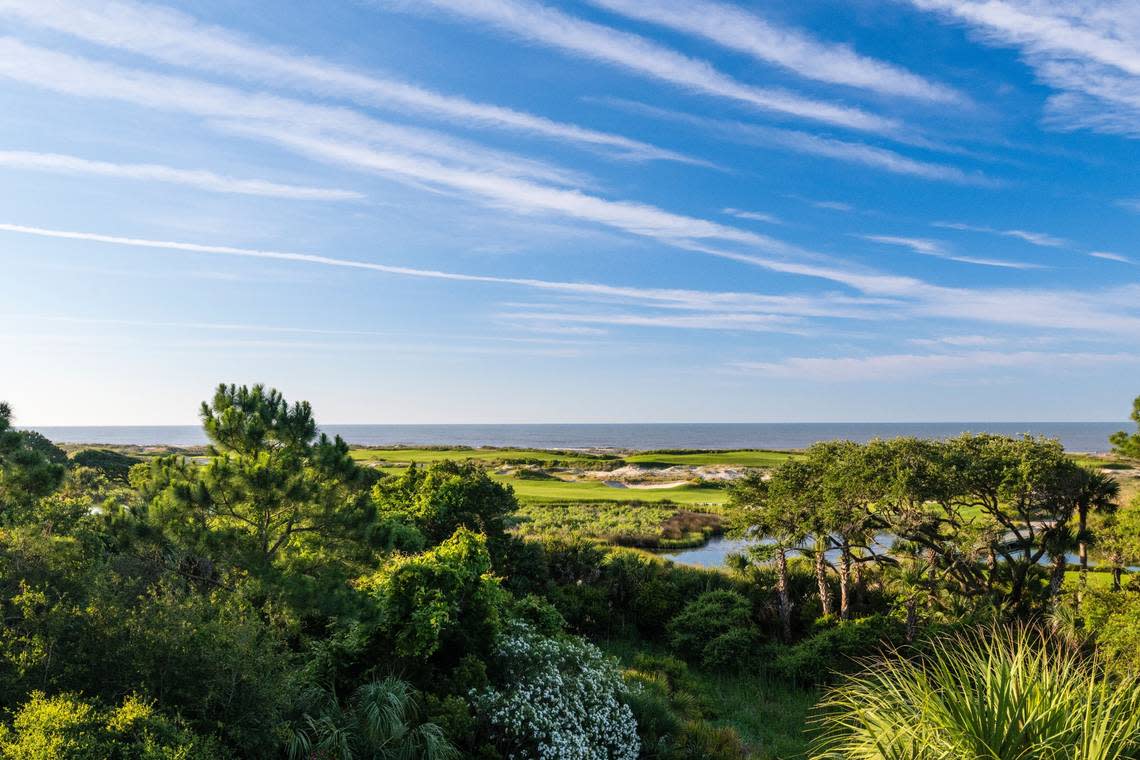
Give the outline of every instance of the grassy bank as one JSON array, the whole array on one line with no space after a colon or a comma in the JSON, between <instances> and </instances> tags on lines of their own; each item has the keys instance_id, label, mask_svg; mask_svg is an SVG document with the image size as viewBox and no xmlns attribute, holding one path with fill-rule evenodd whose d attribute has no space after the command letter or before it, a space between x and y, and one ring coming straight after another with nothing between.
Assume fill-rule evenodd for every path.
<instances>
[{"instance_id":1,"label":"grassy bank","mask_svg":"<svg viewBox=\"0 0 1140 760\"><path fill-rule=\"evenodd\" d=\"M820 690L812 688L800 688L757 673L717 673L690 666L688 673L705 718L715 726L734 728L748 746L753 760L801 760L807 757L811 736L809 722L812 709L820 697ZM601 640L596 642L606 653L616 658L626 668L632 667L637 656L643 654L666 654L667 650L637 639L625 638Z\"/></svg>"}]
</instances>

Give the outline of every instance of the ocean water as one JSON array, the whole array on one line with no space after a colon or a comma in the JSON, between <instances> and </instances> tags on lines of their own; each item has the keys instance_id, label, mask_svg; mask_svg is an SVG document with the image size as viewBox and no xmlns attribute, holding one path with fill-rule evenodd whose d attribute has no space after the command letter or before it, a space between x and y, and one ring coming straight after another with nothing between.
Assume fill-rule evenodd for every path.
<instances>
[{"instance_id":1,"label":"ocean water","mask_svg":"<svg viewBox=\"0 0 1140 760\"><path fill-rule=\"evenodd\" d=\"M820 440L843 439L858 441L899 436L946 438L965 432L986 432L1009 435L1030 434L1058 438L1069 451L1100 452L1109 451L1108 437L1113 431L1130 428L1127 422L961 422L957 423L659 423L653 424L329 425L322 428L325 433L341 435L348 443L360 445L452 445L568 449L610 448L615 449L800 449ZM64 427L47 426L35 428L51 440L62 443L202 446L207 441L199 426L86 426Z\"/></svg>"}]
</instances>

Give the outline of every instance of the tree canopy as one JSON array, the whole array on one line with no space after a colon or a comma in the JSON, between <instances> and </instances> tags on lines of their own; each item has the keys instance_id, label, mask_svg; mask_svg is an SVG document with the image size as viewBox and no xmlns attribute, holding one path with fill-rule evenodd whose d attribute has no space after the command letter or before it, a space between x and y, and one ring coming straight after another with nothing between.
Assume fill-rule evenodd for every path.
<instances>
[{"instance_id":1,"label":"tree canopy","mask_svg":"<svg viewBox=\"0 0 1140 760\"><path fill-rule=\"evenodd\" d=\"M1115 453L1129 458L1140 459L1140 395L1133 401L1133 408L1130 417L1137 425L1137 432L1130 434L1125 431L1119 431L1113 434L1110 438Z\"/></svg>"}]
</instances>

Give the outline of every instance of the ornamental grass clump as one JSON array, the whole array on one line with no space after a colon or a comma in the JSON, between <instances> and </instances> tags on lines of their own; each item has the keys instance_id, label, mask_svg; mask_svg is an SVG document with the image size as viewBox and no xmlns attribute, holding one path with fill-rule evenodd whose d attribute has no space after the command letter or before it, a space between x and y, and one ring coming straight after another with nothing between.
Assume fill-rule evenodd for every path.
<instances>
[{"instance_id":1,"label":"ornamental grass clump","mask_svg":"<svg viewBox=\"0 0 1140 760\"><path fill-rule=\"evenodd\" d=\"M511 760L637 760L640 746L634 714L624 700L625 687L618 669L596 646L575 637L551 638L541 636L528 627L517 624L497 639L493 665L495 685L473 693L471 699L505 757Z\"/></svg>"},{"instance_id":2,"label":"ornamental grass clump","mask_svg":"<svg viewBox=\"0 0 1140 760\"><path fill-rule=\"evenodd\" d=\"M870 663L862 673L850 676L827 695L820 706L821 734L812 757L816 760L1133 760L1140 758L1140 682L1133 676L1113 677L1095 660L1045 634L1017 627L937 640L924 655L912 660L897 652Z\"/></svg>"}]
</instances>

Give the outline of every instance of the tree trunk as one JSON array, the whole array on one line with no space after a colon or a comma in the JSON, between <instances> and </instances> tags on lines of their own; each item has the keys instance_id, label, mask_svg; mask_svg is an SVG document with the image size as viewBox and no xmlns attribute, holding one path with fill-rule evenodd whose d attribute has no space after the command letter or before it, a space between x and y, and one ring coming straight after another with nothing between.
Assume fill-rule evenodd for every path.
<instances>
[{"instance_id":1,"label":"tree trunk","mask_svg":"<svg viewBox=\"0 0 1140 760\"><path fill-rule=\"evenodd\" d=\"M1123 558L1119 553L1114 552L1110 555L1109 559L1112 564L1112 575L1113 579L1112 590L1117 592L1121 590L1121 582Z\"/></svg>"},{"instance_id":2,"label":"tree trunk","mask_svg":"<svg viewBox=\"0 0 1140 760\"><path fill-rule=\"evenodd\" d=\"M916 635L918 622L917 609L917 598L912 594L907 599L905 604L906 610L906 642L913 643Z\"/></svg>"},{"instance_id":3,"label":"tree trunk","mask_svg":"<svg viewBox=\"0 0 1140 760\"><path fill-rule=\"evenodd\" d=\"M827 581L825 565L825 555L826 543L817 537L814 554L815 567L815 571L819 592L822 616L826 617L831 614L831 601L830 590Z\"/></svg>"},{"instance_id":4,"label":"tree trunk","mask_svg":"<svg viewBox=\"0 0 1140 760\"><path fill-rule=\"evenodd\" d=\"M1052 559L1053 566L1051 575L1049 588L1050 592L1050 603L1053 610L1056 610L1059 602L1066 566L1065 555L1062 553Z\"/></svg>"},{"instance_id":5,"label":"tree trunk","mask_svg":"<svg viewBox=\"0 0 1140 760\"><path fill-rule=\"evenodd\" d=\"M856 560L853 565L852 570L853 592L853 600L856 605L863 605L866 598L866 578L864 566L864 561L861 560L862 552L856 553Z\"/></svg>"},{"instance_id":6,"label":"tree trunk","mask_svg":"<svg viewBox=\"0 0 1140 760\"><path fill-rule=\"evenodd\" d=\"M791 603L788 584L788 572L786 552L784 548L779 546L776 555L778 576L777 583L777 589L783 638L785 642L791 642Z\"/></svg>"},{"instance_id":7,"label":"tree trunk","mask_svg":"<svg viewBox=\"0 0 1140 760\"><path fill-rule=\"evenodd\" d=\"M1076 603L1078 611L1086 591L1088 579L1088 562L1086 537L1087 517L1087 509L1082 507L1079 512L1078 538L1079 536L1078 551L1080 570L1078 589L1076 597Z\"/></svg>"},{"instance_id":8,"label":"tree trunk","mask_svg":"<svg viewBox=\"0 0 1140 760\"><path fill-rule=\"evenodd\" d=\"M839 573L840 597L840 618L844 620L848 619L849 614L850 600L849 585L851 561L849 551L846 547L843 547L840 553Z\"/></svg>"},{"instance_id":9,"label":"tree trunk","mask_svg":"<svg viewBox=\"0 0 1140 760\"><path fill-rule=\"evenodd\" d=\"M1020 607L1021 603L1028 570L1020 566L1011 568L1011 587L1007 598L1009 609L1016 609Z\"/></svg>"}]
</instances>

